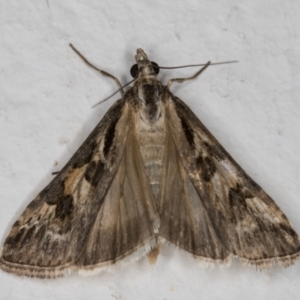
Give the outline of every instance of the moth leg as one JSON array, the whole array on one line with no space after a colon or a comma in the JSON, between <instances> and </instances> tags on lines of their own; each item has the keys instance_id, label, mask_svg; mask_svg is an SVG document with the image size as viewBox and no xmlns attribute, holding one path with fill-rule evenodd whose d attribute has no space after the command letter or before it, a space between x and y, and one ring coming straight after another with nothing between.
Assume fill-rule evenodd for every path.
<instances>
[{"instance_id":1,"label":"moth leg","mask_svg":"<svg viewBox=\"0 0 300 300\"><path fill-rule=\"evenodd\" d=\"M169 83L168 81L167 87L170 88L170 87L173 82L177 82L181 83L185 81L194 79L202 73L211 63L210 61L202 68L194 75L190 77L184 78L176 78L169 80Z\"/></svg>"},{"instance_id":2,"label":"moth leg","mask_svg":"<svg viewBox=\"0 0 300 300\"><path fill-rule=\"evenodd\" d=\"M101 73L101 75L108 77L113 79L119 88L120 93L121 91L122 96L124 95L124 91L122 86L119 80L114 76L100 69L99 69L89 62L72 44L69 44L69 45L72 49L87 65L91 67L97 71Z\"/></svg>"}]
</instances>

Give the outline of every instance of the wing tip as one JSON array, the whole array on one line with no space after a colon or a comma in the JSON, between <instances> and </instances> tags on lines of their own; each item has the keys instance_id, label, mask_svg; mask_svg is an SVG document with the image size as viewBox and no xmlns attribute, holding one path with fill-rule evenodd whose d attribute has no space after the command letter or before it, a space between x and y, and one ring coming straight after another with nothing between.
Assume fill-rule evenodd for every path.
<instances>
[{"instance_id":1,"label":"wing tip","mask_svg":"<svg viewBox=\"0 0 300 300\"><path fill-rule=\"evenodd\" d=\"M281 268L286 268L291 266L295 264L297 259L300 255L300 251L292 254L279 257L275 257L263 259L251 260L244 258L240 258L241 261L243 266L253 266L260 271L265 270L277 265Z\"/></svg>"},{"instance_id":2,"label":"wing tip","mask_svg":"<svg viewBox=\"0 0 300 300\"><path fill-rule=\"evenodd\" d=\"M19 276L34 277L42 279L50 278L53 279L53 278L62 277L68 274L71 274L73 270L73 267L69 265L62 266L49 268L50 267L38 267L26 265L22 265L5 261L1 256L0 263L0 267L3 271Z\"/></svg>"},{"instance_id":3,"label":"wing tip","mask_svg":"<svg viewBox=\"0 0 300 300\"><path fill-rule=\"evenodd\" d=\"M232 263L233 259L241 260L242 266L249 267L255 267L259 271L265 270L277 266L281 268L286 268L291 266L295 264L300 255L300 251L290 254L282 256L267 258L252 260L254 259L249 259L238 256L231 253L227 256L223 258L219 258L219 259L202 256L198 256L185 249L180 247L177 244L177 249L180 251L191 254L197 262L199 267L204 268L208 268L213 269L217 267L221 269L230 267ZM159 237L159 244L167 243L175 245L163 237Z\"/></svg>"},{"instance_id":4,"label":"wing tip","mask_svg":"<svg viewBox=\"0 0 300 300\"><path fill-rule=\"evenodd\" d=\"M9 262L3 259L3 257L0 258L0 268L4 271L19 276L34 277L42 279L52 279L76 273L81 276L94 276L104 271L111 273L118 269L122 269L130 263L137 261L148 254L158 246L155 238L150 238L141 246L138 247L127 253L123 256L114 261L109 261L95 265L82 267L69 264L63 266L48 268L50 267L39 267L22 265ZM233 257L239 258L241 261L243 266L253 266L260 271L268 269L276 265L280 267L288 267L294 265L300 255L300 251L290 255L289 255L264 259L251 260L231 255L230 255L223 259L215 259L193 255L197 261L199 266L206 268L206 267L213 268L217 266L221 268L230 267ZM165 242L163 238L160 242ZM181 250L185 250L183 249L179 248Z\"/></svg>"},{"instance_id":5,"label":"wing tip","mask_svg":"<svg viewBox=\"0 0 300 300\"><path fill-rule=\"evenodd\" d=\"M137 261L148 254L153 249L157 247L157 243L154 237L147 240L141 245L131 250L122 256L113 261L109 261L89 266L79 266L68 264L62 266L56 267L39 267L27 265L23 265L6 261L2 256L0 259L0 269L6 272L19 276L33 277L43 279L52 279L72 274L77 274L81 276L94 276L104 271L112 273L117 269L121 269L133 262Z\"/></svg>"}]
</instances>

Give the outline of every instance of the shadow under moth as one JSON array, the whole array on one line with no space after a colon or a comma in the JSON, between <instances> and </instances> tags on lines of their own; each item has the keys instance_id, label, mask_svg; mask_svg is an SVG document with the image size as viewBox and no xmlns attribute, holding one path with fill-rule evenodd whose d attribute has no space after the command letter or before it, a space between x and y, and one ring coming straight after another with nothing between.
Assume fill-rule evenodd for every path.
<instances>
[{"instance_id":1,"label":"shadow under moth","mask_svg":"<svg viewBox=\"0 0 300 300\"><path fill-rule=\"evenodd\" d=\"M100 73L115 80L122 94L122 98L116 101L86 140L66 165L29 205L13 225L2 249L0 267L5 271L20 275L44 278L53 278L74 272L81 274L94 274L119 262L125 263L148 255L150 261L155 261L162 243L166 241L190 253L196 258L207 263L227 264L233 257L238 257L244 263L256 266L260 269L269 267L275 263L284 266L292 265L299 255L300 247L299 238L287 218L271 198L242 169L211 134L184 102L170 92L171 82L182 82L196 77L209 66L209 62L192 77L172 79L165 87L156 77L161 67L150 61L142 49L137 49L136 63L131 69L134 85L124 92L118 79L95 67ZM86 63L90 63L71 45Z\"/></svg>"}]
</instances>

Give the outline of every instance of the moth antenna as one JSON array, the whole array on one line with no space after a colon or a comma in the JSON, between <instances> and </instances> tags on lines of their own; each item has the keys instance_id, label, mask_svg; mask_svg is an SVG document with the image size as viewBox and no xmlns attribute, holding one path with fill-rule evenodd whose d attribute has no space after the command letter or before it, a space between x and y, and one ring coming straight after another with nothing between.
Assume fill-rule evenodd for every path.
<instances>
[{"instance_id":1,"label":"moth antenna","mask_svg":"<svg viewBox=\"0 0 300 300\"><path fill-rule=\"evenodd\" d=\"M167 67L159 66L160 69L175 69L182 68L193 67L204 66L207 64L193 64L191 65L187 65L171 67ZM227 64L240 62L236 60L234 61L227 61L223 62L211 63L210 66L212 65L216 65Z\"/></svg>"},{"instance_id":2,"label":"moth antenna","mask_svg":"<svg viewBox=\"0 0 300 300\"><path fill-rule=\"evenodd\" d=\"M99 72L100 72L101 75L108 77L114 80L117 85L119 88L118 92L120 91L123 96L124 92L124 91L122 86L119 80L114 76L98 68L88 61L71 43L69 45L76 54L90 67L94 69Z\"/></svg>"}]
</instances>

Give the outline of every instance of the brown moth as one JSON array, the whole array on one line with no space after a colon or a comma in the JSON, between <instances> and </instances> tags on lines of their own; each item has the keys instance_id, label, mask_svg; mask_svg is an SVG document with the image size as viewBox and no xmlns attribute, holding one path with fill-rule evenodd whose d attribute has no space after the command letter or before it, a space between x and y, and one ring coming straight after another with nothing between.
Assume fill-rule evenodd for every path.
<instances>
[{"instance_id":1,"label":"brown moth","mask_svg":"<svg viewBox=\"0 0 300 300\"><path fill-rule=\"evenodd\" d=\"M234 255L246 263L263 269L275 263L285 266L291 265L299 255L300 247L299 239L287 218L271 198L240 167L199 120L184 102L171 93L169 89L173 81L180 82L197 77L210 63L206 65L192 77L171 79L166 87L157 78L159 66L149 60L143 49L137 49L136 63L131 70L134 80L134 85L124 93L121 87L122 98L113 105L79 149L48 186L44 188L25 210L14 224L3 246L0 265L3 270L19 275L44 278L54 278L71 272L84 273L96 273L119 262L134 260L148 254L151 261L155 261L161 244L166 241L176 245L204 262L228 263ZM110 74L97 69L101 73L112 78L121 86L118 80ZM86 62L90 63L73 48Z\"/></svg>"}]
</instances>

